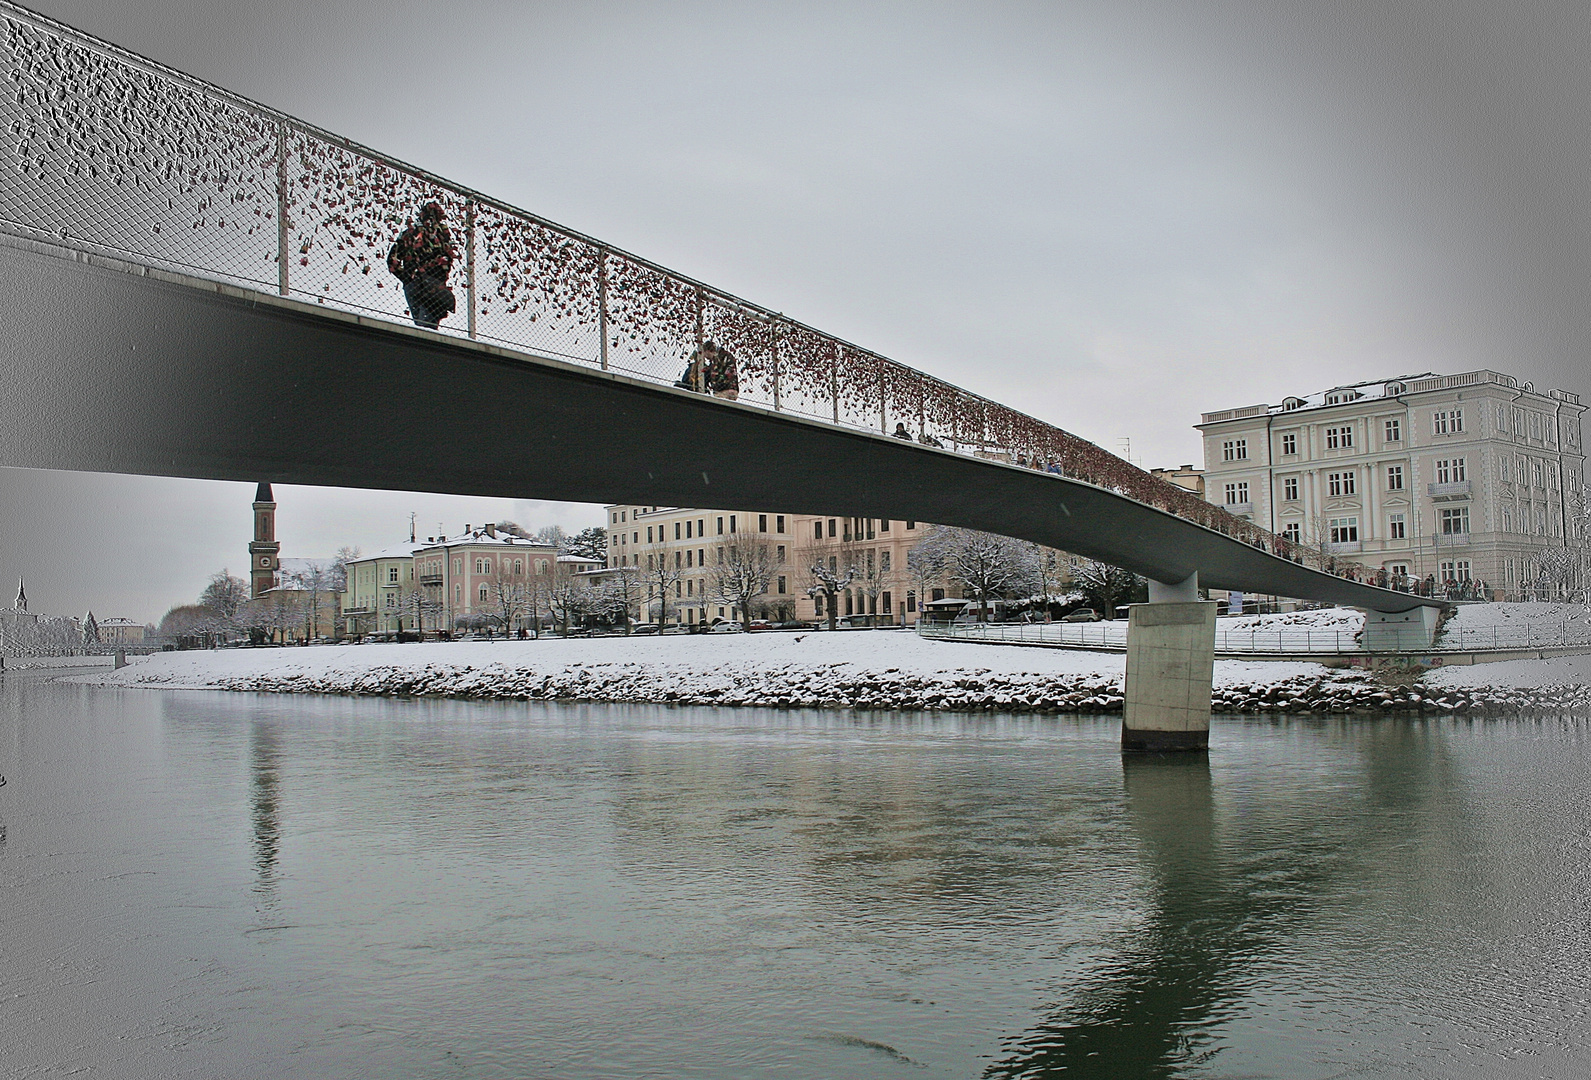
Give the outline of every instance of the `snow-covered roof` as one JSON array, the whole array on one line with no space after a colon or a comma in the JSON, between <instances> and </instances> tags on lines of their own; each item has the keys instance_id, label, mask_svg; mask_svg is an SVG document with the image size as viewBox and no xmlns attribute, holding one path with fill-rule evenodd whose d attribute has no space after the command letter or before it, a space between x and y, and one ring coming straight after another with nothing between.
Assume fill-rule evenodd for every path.
<instances>
[{"instance_id":1,"label":"snow-covered roof","mask_svg":"<svg viewBox=\"0 0 1591 1080\"><path fill-rule=\"evenodd\" d=\"M564 554L557 557L558 563L574 563L589 564L595 566L601 566L605 560L595 558L570 554Z\"/></svg>"},{"instance_id":2,"label":"snow-covered roof","mask_svg":"<svg viewBox=\"0 0 1591 1080\"><path fill-rule=\"evenodd\" d=\"M450 548L463 546L498 545L510 547L552 549L553 545L540 543L500 531L494 536L489 535L482 529L477 529L451 537L440 537L428 542L415 545L415 551L439 548Z\"/></svg>"},{"instance_id":3,"label":"snow-covered roof","mask_svg":"<svg viewBox=\"0 0 1591 1080\"><path fill-rule=\"evenodd\" d=\"M351 562L358 563L367 562L382 559L391 559L412 558L415 553L430 546L422 543L405 542L379 550L371 554L362 556Z\"/></svg>"},{"instance_id":4,"label":"snow-covered roof","mask_svg":"<svg viewBox=\"0 0 1591 1080\"><path fill-rule=\"evenodd\" d=\"M122 617L112 617L103 619L95 619L96 625L102 628L108 627L129 626L141 626L144 625L128 618Z\"/></svg>"}]
</instances>

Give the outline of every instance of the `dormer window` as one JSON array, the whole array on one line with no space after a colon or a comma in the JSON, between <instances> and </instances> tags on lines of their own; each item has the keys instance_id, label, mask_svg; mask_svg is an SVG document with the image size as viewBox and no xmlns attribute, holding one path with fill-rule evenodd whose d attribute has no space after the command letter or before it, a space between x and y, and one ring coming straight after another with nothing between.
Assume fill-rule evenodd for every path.
<instances>
[{"instance_id":1,"label":"dormer window","mask_svg":"<svg viewBox=\"0 0 1591 1080\"><path fill-rule=\"evenodd\" d=\"M1288 397L1283 399L1282 406L1283 411L1293 411L1306 406L1306 400L1296 397Z\"/></svg>"},{"instance_id":2,"label":"dormer window","mask_svg":"<svg viewBox=\"0 0 1591 1080\"><path fill-rule=\"evenodd\" d=\"M1388 397L1394 397L1402 395L1407 392L1405 383L1398 381L1392 381L1385 384L1384 391L1384 395Z\"/></svg>"},{"instance_id":3,"label":"dormer window","mask_svg":"<svg viewBox=\"0 0 1591 1080\"><path fill-rule=\"evenodd\" d=\"M1329 392L1325 398L1325 405L1332 405L1350 402L1359 398L1363 395L1354 389L1342 389Z\"/></svg>"}]
</instances>

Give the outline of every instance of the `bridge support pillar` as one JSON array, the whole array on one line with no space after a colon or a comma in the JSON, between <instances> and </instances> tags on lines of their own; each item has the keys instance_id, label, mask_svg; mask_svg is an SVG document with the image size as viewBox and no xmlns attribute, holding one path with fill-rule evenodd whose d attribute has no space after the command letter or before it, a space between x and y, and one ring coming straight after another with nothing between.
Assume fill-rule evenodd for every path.
<instances>
[{"instance_id":1,"label":"bridge support pillar","mask_svg":"<svg viewBox=\"0 0 1591 1080\"><path fill-rule=\"evenodd\" d=\"M1429 606L1420 606L1404 612L1392 613L1367 610L1363 635L1363 647L1370 652L1423 651L1432 648L1440 617L1439 609Z\"/></svg>"},{"instance_id":2,"label":"bridge support pillar","mask_svg":"<svg viewBox=\"0 0 1591 1080\"><path fill-rule=\"evenodd\" d=\"M1207 750L1213 679L1216 603L1197 600L1197 574L1177 583L1149 582L1150 603L1132 605L1129 610L1122 737L1123 751Z\"/></svg>"}]
</instances>

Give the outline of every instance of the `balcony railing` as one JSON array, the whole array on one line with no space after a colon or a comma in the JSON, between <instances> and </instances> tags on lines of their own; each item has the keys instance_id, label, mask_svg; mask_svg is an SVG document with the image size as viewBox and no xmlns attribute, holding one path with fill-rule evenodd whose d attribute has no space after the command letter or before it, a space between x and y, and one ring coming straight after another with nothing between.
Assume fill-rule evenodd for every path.
<instances>
[{"instance_id":1,"label":"balcony railing","mask_svg":"<svg viewBox=\"0 0 1591 1080\"><path fill-rule=\"evenodd\" d=\"M887 433L901 423L917 440L957 451L986 454L1112 490L1280 555L1298 554L1291 544L1174 485L1160 480L1080 437L701 282L89 36L0 0L0 68L7 90L0 98L0 230L397 323L410 322L401 286L385 269L389 246L425 203L439 203L453 232L458 312L440 331L672 386L709 342L729 351L740 403Z\"/></svg>"},{"instance_id":2,"label":"balcony railing","mask_svg":"<svg viewBox=\"0 0 1591 1080\"><path fill-rule=\"evenodd\" d=\"M1428 494L1434 501L1456 501L1470 498L1471 492L1471 481L1465 480L1456 482L1428 484Z\"/></svg>"}]
</instances>

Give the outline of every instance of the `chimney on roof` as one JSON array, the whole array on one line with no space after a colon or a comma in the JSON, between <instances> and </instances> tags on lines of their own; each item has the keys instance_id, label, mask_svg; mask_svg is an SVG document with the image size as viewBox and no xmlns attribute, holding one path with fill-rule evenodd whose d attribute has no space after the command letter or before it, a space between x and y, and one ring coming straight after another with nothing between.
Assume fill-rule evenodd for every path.
<instances>
[{"instance_id":1,"label":"chimney on roof","mask_svg":"<svg viewBox=\"0 0 1591 1080\"><path fill-rule=\"evenodd\" d=\"M486 534L492 539L496 539L496 532L494 524L487 524L485 527Z\"/></svg>"},{"instance_id":2,"label":"chimney on roof","mask_svg":"<svg viewBox=\"0 0 1591 1080\"><path fill-rule=\"evenodd\" d=\"M472 526L467 522L464 527L464 534L466 535L470 534L472 530Z\"/></svg>"}]
</instances>

